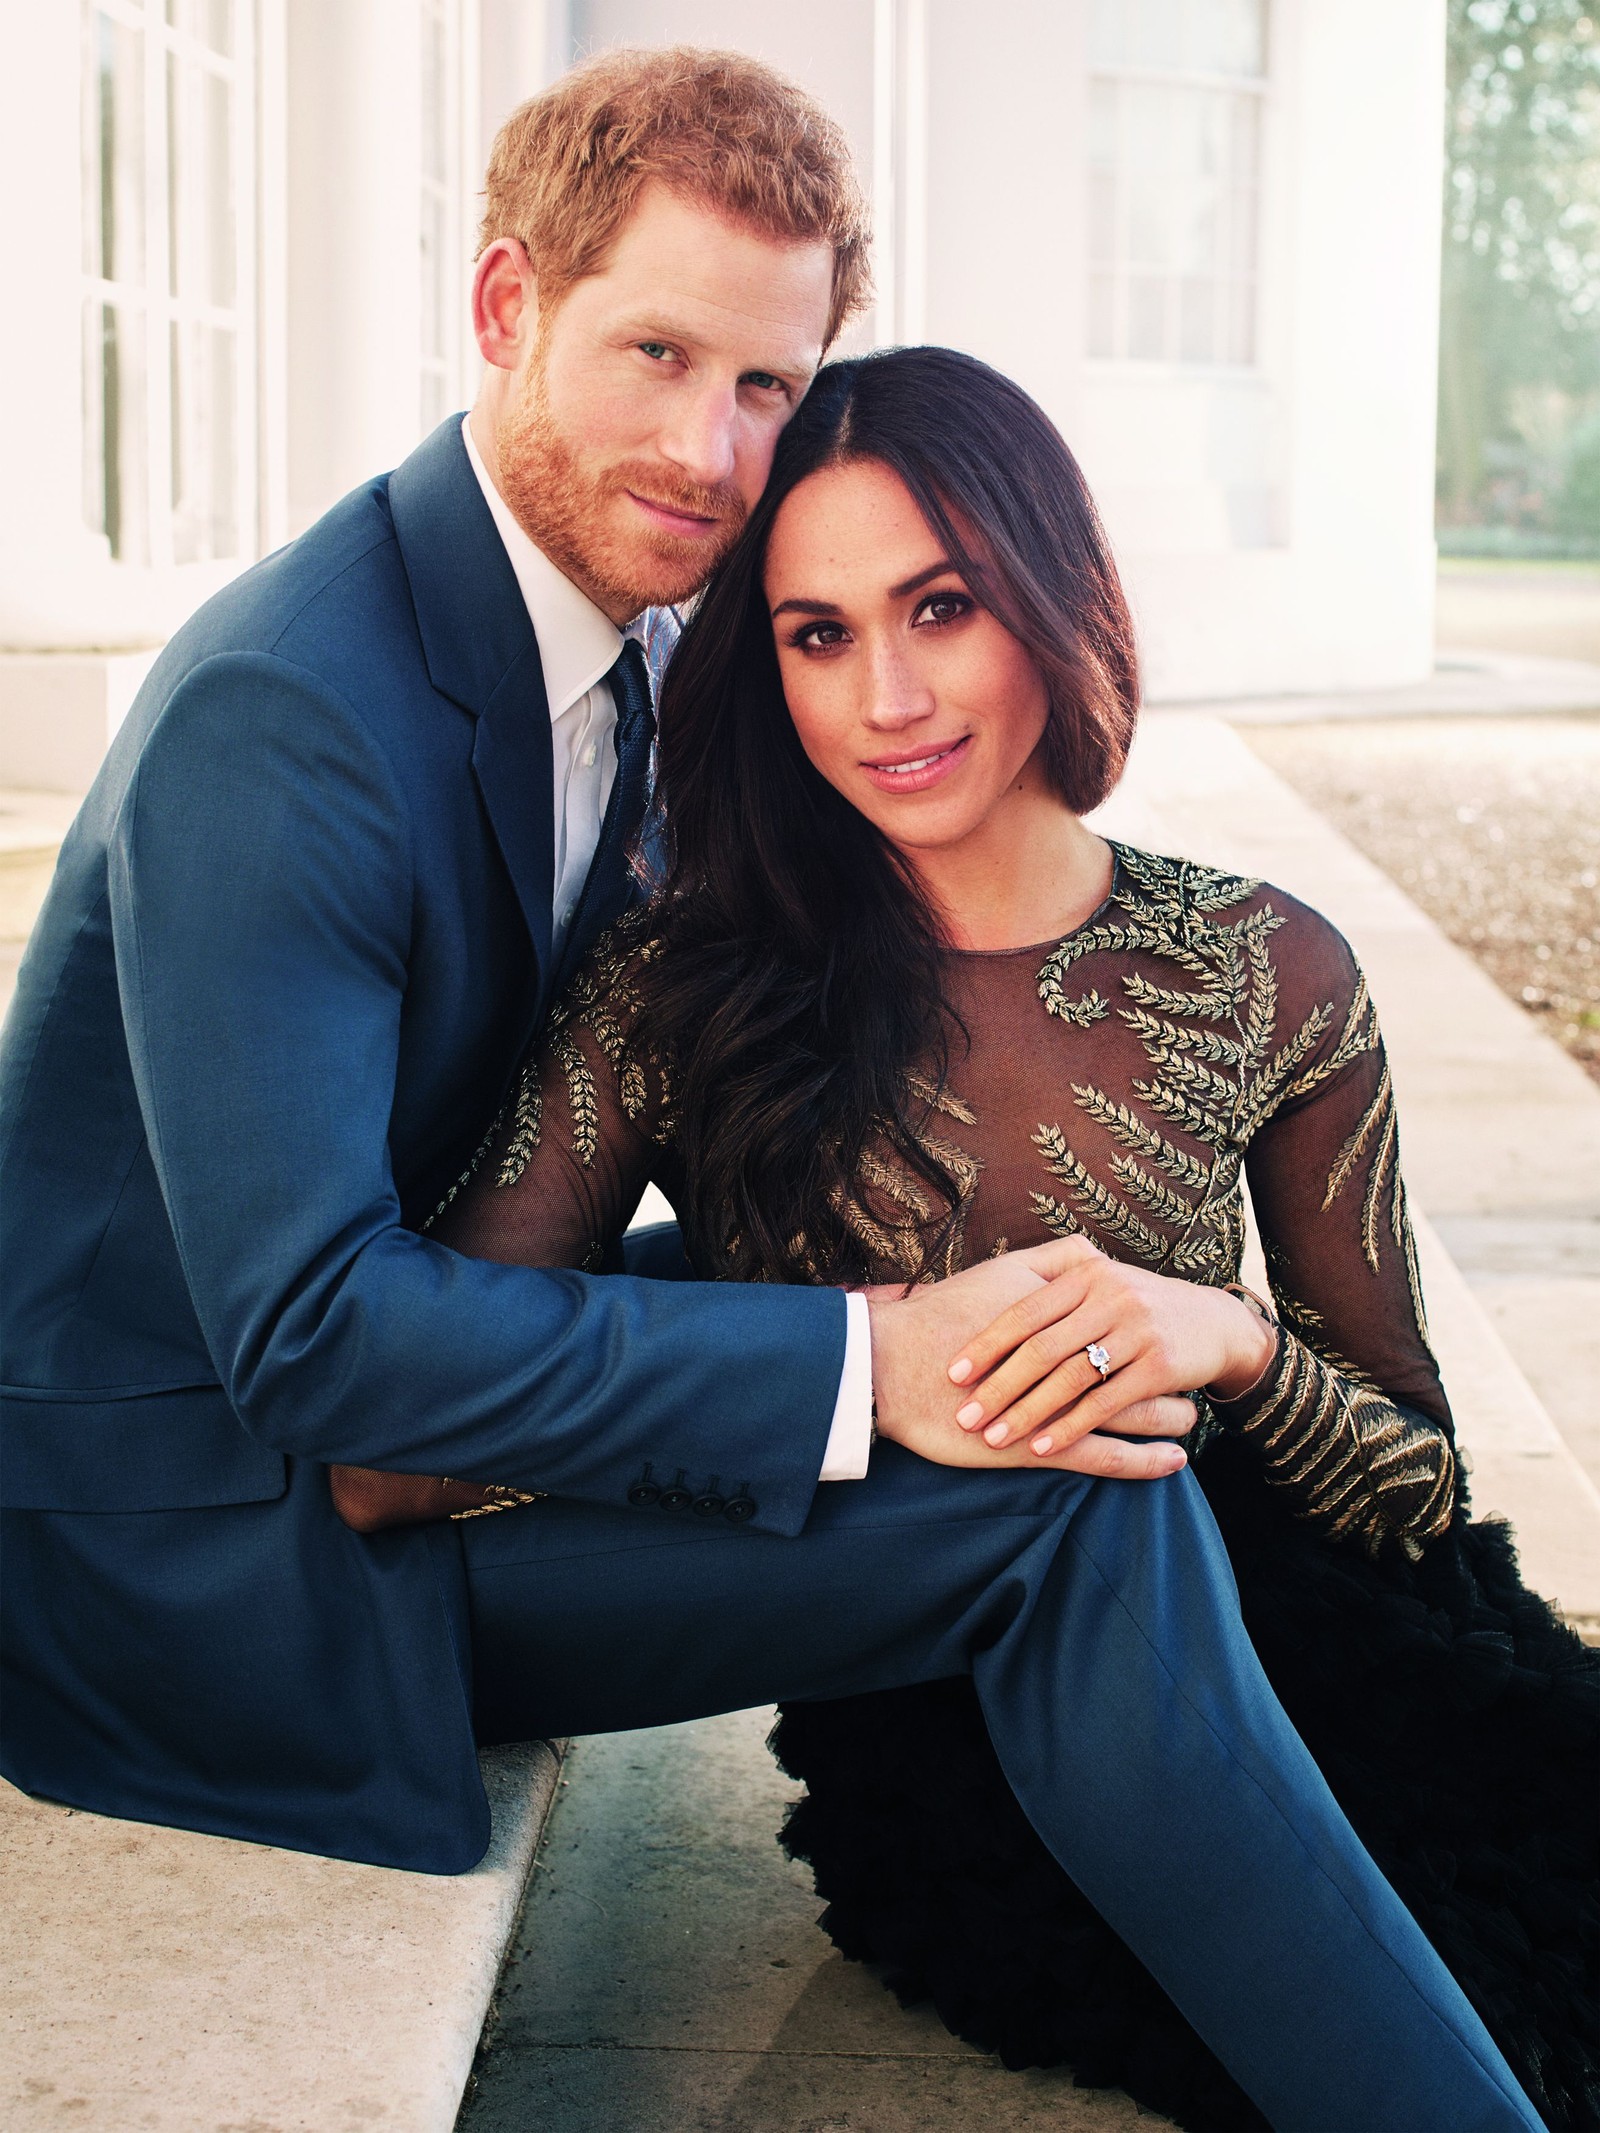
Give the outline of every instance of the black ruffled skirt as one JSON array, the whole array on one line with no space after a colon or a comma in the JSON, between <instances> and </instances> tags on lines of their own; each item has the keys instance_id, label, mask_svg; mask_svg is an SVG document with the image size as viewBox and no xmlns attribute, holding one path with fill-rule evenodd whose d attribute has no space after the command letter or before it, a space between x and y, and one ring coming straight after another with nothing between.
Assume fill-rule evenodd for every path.
<instances>
[{"instance_id":1,"label":"black ruffled skirt","mask_svg":"<svg viewBox=\"0 0 1600 2133\"><path fill-rule=\"evenodd\" d=\"M1233 1559L1247 1627L1275 1690L1363 1841L1457 1979L1548 2125L1561 2133L1600 2128L1600 2017L1597 2013L1597 1949L1600 1945L1600 1660L1521 1581L1508 1528L1463 1522L1417 1564L1375 1564L1324 1543L1273 1505L1247 1453L1221 1439L1209 1446L1200 1473ZM772 1741L782 1767L808 1787L782 1833L787 1850L813 1867L826 1929L845 1956L878 1962L903 2002L930 2001L950 2030L1017 2067L1069 2065L1082 2085L1116 2086L1195 2133L1252 2133L1266 2122L1152 1978L1050 1857L1015 1803L992 1751L970 1681L962 1678L872 1696L784 1707Z\"/></svg>"}]
</instances>

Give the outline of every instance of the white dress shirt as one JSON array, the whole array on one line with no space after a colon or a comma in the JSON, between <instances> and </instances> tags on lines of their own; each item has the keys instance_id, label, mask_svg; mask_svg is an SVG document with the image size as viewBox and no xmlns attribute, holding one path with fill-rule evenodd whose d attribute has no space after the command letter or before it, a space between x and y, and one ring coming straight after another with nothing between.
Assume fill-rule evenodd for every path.
<instances>
[{"instance_id":1,"label":"white dress shirt","mask_svg":"<svg viewBox=\"0 0 1600 2133\"><path fill-rule=\"evenodd\" d=\"M559 953L595 852L616 772L616 708L606 679L628 636L645 643L644 615L621 630L534 545L492 482L464 417L462 431L468 458L512 565L537 639L551 720L553 764L554 844L553 948ZM848 1294L846 1347L838 1395L819 1479L827 1481L863 1478L867 1470L873 1426L869 1313L864 1297Z\"/></svg>"}]
</instances>

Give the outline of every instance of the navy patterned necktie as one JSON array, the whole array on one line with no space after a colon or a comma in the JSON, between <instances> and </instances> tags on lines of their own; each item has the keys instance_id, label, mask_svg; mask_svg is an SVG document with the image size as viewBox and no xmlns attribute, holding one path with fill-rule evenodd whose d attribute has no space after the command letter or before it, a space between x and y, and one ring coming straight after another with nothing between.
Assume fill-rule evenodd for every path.
<instances>
[{"instance_id":1,"label":"navy patterned necktie","mask_svg":"<svg viewBox=\"0 0 1600 2133\"><path fill-rule=\"evenodd\" d=\"M616 820L625 841L636 833L649 797L650 759L655 727L650 681L644 650L638 641L629 637L607 677L617 712L616 741L617 771L602 830L602 850Z\"/></svg>"},{"instance_id":2,"label":"navy patterned necktie","mask_svg":"<svg viewBox=\"0 0 1600 2133\"><path fill-rule=\"evenodd\" d=\"M649 800L651 757L655 726L649 674L644 653L638 641L629 637L605 678L616 708L615 744L617 767L597 846L559 959L562 979L572 970L605 925L615 918L626 901L628 847L639 830Z\"/></svg>"}]
</instances>

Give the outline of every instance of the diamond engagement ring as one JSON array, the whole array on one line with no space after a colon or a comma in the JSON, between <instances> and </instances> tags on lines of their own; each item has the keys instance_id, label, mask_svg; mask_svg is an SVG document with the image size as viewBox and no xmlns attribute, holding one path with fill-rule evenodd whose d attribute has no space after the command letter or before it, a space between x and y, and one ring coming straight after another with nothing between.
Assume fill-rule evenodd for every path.
<instances>
[{"instance_id":1,"label":"diamond engagement ring","mask_svg":"<svg viewBox=\"0 0 1600 2133\"><path fill-rule=\"evenodd\" d=\"M1112 1367L1111 1359L1107 1350L1099 1341L1088 1343L1084 1352L1103 1382L1110 1376Z\"/></svg>"}]
</instances>

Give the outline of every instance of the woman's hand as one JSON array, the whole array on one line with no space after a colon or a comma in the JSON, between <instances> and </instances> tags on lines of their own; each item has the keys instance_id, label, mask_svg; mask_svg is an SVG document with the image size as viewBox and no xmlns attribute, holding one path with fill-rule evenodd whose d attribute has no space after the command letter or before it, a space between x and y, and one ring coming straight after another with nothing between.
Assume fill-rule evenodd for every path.
<instances>
[{"instance_id":1,"label":"woman's hand","mask_svg":"<svg viewBox=\"0 0 1600 2133\"><path fill-rule=\"evenodd\" d=\"M1045 1277L1044 1285L1019 1297L952 1360L947 1376L965 1395L955 1414L959 1425L999 1451L1030 1437L1033 1455L1048 1458L1087 1432L1118 1427L1117 1412L1202 1387L1220 1399L1238 1398L1260 1379L1276 1354L1277 1331L1234 1295L1129 1266L1103 1256L1086 1238L1071 1238L1009 1255ZM1093 1343L1103 1352L1105 1376L1087 1351Z\"/></svg>"},{"instance_id":2,"label":"woman's hand","mask_svg":"<svg viewBox=\"0 0 1600 2133\"><path fill-rule=\"evenodd\" d=\"M964 1467L1043 1465L1081 1473L1128 1479L1154 1479L1181 1469L1186 1462L1181 1446L1171 1441L1192 1428L1196 1414L1188 1399L1117 1400L1101 1418L1117 1435L1099 1434L1088 1421L1057 1429L1052 1451L1042 1456L1019 1442L1014 1450L994 1449L981 1438L954 1425L950 1383L943 1360L964 1341L967 1354L1025 1300L1046 1297L1054 1264L1024 1251L980 1263L951 1278L910 1288L880 1286L866 1291L871 1324L872 1371L880 1434L933 1462Z\"/></svg>"}]
</instances>

